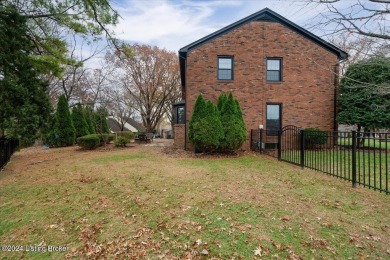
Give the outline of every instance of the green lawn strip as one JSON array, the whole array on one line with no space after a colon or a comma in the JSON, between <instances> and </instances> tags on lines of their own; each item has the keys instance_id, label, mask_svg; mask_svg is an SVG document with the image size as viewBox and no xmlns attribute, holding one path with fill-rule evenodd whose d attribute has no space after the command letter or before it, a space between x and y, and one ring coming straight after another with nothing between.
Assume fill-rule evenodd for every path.
<instances>
[{"instance_id":1,"label":"green lawn strip","mask_svg":"<svg viewBox=\"0 0 390 260\"><path fill-rule=\"evenodd\" d=\"M81 179L84 182L76 183L72 181L67 185L59 184L41 185L34 184L21 190L14 190L11 185L10 189L4 190L11 197L15 197L16 201L11 204L17 204L17 201L26 201L21 205L17 205L16 209L1 212L1 218L16 220L11 227L9 223L0 229L6 231L1 235L2 242L11 244L15 243L8 239L13 237L15 233L19 238L23 238L23 245L38 245L43 241L48 245L58 245L67 246L70 248L80 248L80 234L95 224L108 227L112 223L120 223L120 219L112 207L105 206L105 189L102 189L106 183L101 180L90 182L85 182ZM43 258L50 258L58 256L64 257L64 253L54 253L46 254L30 252L21 253L26 256L38 259ZM114 189L108 185L109 194L115 195ZM20 256L21 252L15 252L12 254Z\"/></svg>"},{"instance_id":2,"label":"green lawn strip","mask_svg":"<svg viewBox=\"0 0 390 260\"><path fill-rule=\"evenodd\" d=\"M375 140L367 138L365 138L364 143L363 145L360 145L360 147L370 148L389 149L390 149L390 139L389 139L386 141ZM343 137L338 139L338 145L343 146L352 146L352 138L343 138ZM359 137L358 140L359 142Z\"/></svg>"},{"instance_id":3,"label":"green lawn strip","mask_svg":"<svg viewBox=\"0 0 390 260\"><path fill-rule=\"evenodd\" d=\"M390 187L390 160L385 153L370 153L359 151L357 151L357 181L369 185L376 186L377 188L386 189L386 180L387 182L387 186ZM305 165L328 173L335 174L345 178L352 179L352 156L350 151L334 151L331 150L327 151L305 151ZM387 173L387 180L386 178L386 171Z\"/></svg>"}]
</instances>

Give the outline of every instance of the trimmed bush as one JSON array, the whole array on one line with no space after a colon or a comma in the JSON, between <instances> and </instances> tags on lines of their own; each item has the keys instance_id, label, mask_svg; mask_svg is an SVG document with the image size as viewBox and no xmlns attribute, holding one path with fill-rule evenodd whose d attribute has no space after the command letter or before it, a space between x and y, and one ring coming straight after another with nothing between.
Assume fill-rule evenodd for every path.
<instances>
[{"instance_id":1,"label":"trimmed bush","mask_svg":"<svg viewBox=\"0 0 390 260\"><path fill-rule=\"evenodd\" d=\"M124 147L131 141L127 138L122 136L119 136L115 141L115 146L120 147Z\"/></svg>"},{"instance_id":2,"label":"trimmed bush","mask_svg":"<svg viewBox=\"0 0 390 260\"><path fill-rule=\"evenodd\" d=\"M89 150L95 149L99 146L101 145L101 136L97 134L91 134L89 135L88 135L77 138L77 142L79 146L86 149L91 149Z\"/></svg>"},{"instance_id":3,"label":"trimmed bush","mask_svg":"<svg viewBox=\"0 0 390 260\"><path fill-rule=\"evenodd\" d=\"M116 135L119 137L124 137L128 139L129 141L133 139L134 139L134 135L133 132L129 131L119 131L121 132L117 132Z\"/></svg>"},{"instance_id":4,"label":"trimmed bush","mask_svg":"<svg viewBox=\"0 0 390 260\"><path fill-rule=\"evenodd\" d=\"M221 111L223 106L227 100L228 99L228 95L227 94L222 92L219 97L217 103L217 110L220 112Z\"/></svg>"},{"instance_id":5,"label":"trimmed bush","mask_svg":"<svg viewBox=\"0 0 390 260\"><path fill-rule=\"evenodd\" d=\"M203 110L200 111L205 114L202 118L198 118L192 125L193 136L192 141L195 146L195 149L199 151L210 152L217 150L223 137L223 130L219 114L216 108L211 101L207 101Z\"/></svg>"},{"instance_id":6,"label":"trimmed bush","mask_svg":"<svg viewBox=\"0 0 390 260\"><path fill-rule=\"evenodd\" d=\"M194 106L194 110L191 118L189 124L189 132L188 134L190 142L191 142L194 144L195 144L194 133L195 135L194 126L199 120L203 118L207 115L206 106L206 102L201 94L200 94L197 99Z\"/></svg>"},{"instance_id":7,"label":"trimmed bush","mask_svg":"<svg viewBox=\"0 0 390 260\"><path fill-rule=\"evenodd\" d=\"M109 143L115 140L115 134L106 134L108 135L107 142L108 143Z\"/></svg>"},{"instance_id":8,"label":"trimmed bush","mask_svg":"<svg viewBox=\"0 0 390 260\"><path fill-rule=\"evenodd\" d=\"M328 139L327 134L326 132L321 130L318 128L308 128L304 129L304 135L305 147L308 148L313 148L317 145L321 145L326 144Z\"/></svg>"},{"instance_id":9,"label":"trimmed bush","mask_svg":"<svg viewBox=\"0 0 390 260\"><path fill-rule=\"evenodd\" d=\"M206 152L218 150L225 152L231 152L240 148L246 139L247 131L243 118L241 108L238 101L233 97L232 92L228 95L222 92L218 99L217 106L216 108L210 101L205 101L202 95L199 95L196 101L193 114L189 124L189 133L188 133L190 142L194 144L196 152L200 150Z\"/></svg>"},{"instance_id":10,"label":"trimmed bush","mask_svg":"<svg viewBox=\"0 0 390 260\"><path fill-rule=\"evenodd\" d=\"M105 133L101 134L96 134L99 135L101 144L104 145L102 144L107 144L111 142L115 139L115 135L114 134L110 134Z\"/></svg>"},{"instance_id":11,"label":"trimmed bush","mask_svg":"<svg viewBox=\"0 0 390 260\"><path fill-rule=\"evenodd\" d=\"M237 100L235 100L231 92L227 97L223 92L220 96L219 101L221 121L223 128L223 132L224 136L221 142L220 146L220 150L223 151L231 152L240 148L245 141L247 133L245 123L244 123L240 106ZM220 101L224 103L220 104Z\"/></svg>"}]
</instances>

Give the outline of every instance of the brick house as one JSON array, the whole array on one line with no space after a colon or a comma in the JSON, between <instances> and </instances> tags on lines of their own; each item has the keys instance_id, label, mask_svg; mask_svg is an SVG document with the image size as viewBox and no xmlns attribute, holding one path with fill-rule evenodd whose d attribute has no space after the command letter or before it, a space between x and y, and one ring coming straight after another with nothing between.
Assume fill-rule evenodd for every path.
<instances>
[{"instance_id":1,"label":"brick house","mask_svg":"<svg viewBox=\"0 0 390 260\"><path fill-rule=\"evenodd\" d=\"M183 101L174 105L175 117L175 146L187 149L193 149L187 138L189 122L197 96L201 93L215 104L220 93L232 91L235 98L239 100L243 113L248 132L247 142L241 148L249 150L250 129L262 128L269 130L278 130L287 125L294 125L300 127L318 127L323 130L337 130L335 119L337 111L338 66L341 61L347 58L348 54L288 20L270 9L266 8L215 32L184 47L179 50L180 71L183 95Z\"/></svg>"}]
</instances>

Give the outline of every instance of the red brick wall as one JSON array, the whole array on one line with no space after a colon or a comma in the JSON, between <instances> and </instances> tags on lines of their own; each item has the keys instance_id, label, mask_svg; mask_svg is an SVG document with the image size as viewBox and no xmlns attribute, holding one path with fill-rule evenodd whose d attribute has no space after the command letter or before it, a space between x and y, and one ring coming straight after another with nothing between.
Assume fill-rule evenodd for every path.
<instances>
[{"instance_id":1,"label":"red brick wall","mask_svg":"<svg viewBox=\"0 0 390 260\"><path fill-rule=\"evenodd\" d=\"M174 127L174 146L177 148L184 149L185 147L185 125L183 124L176 124Z\"/></svg>"},{"instance_id":2,"label":"red brick wall","mask_svg":"<svg viewBox=\"0 0 390 260\"><path fill-rule=\"evenodd\" d=\"M250 129L256 129L261 123L266 128L266 102L282 102L282 126L291 125L302 127L318 127L324 130L332 130L334 117L334 67L337 62L337 56L299 34L276 22L260 22L254 21L233 30L191 50L187 53L186 88L187 126L192 114L195 101L198 95L202 93L206 99L211 99L215 104L221 91L227 92L232 91L234 95L239 101L243 111L244 118L248 131L247 141L242 149L249 149ZM217 59L218 55L234 55L234 81L223 81L217 80ZM266 57L283 57L283 81L275 83L266 82Z\"/></svg>"}]
</instances>

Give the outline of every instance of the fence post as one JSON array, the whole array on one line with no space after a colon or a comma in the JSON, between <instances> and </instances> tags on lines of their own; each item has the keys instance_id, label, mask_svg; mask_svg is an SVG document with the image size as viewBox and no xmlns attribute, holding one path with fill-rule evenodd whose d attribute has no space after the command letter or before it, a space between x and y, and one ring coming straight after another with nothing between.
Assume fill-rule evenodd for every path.
<instances>
[{"instance_id":1,"label":"fence post","mask_svg":"<svg viewBox=\"0 0 390 260\"><path fill-rule=\"evenodd\" d=\"M356 167L357 169L356 160L356 140L357 142L356 138L357 138L356 132L354 129L352 132L352 187L355 188L356 188L356 179L357 181L356 174Z\"/></svg>"},{"instance_id":2,"label":"fence post","mask_svg":"<svg viewBox=\"0 0 390 260\"><path fill-rule=\"evenodd\" d=\"M304 138L304 131L302 128L300 131L301 140L300 138L300 164L303 170L304 166L305 159L304 157L305 153L304 155L304 145L305 147Z\"/></svg>"},{"instance_id":3,"label":"fence post","mask_svg":"<svg viewBox=\"0 0 390 260\"><path fill-rule=\"evenodd\" d=\"M259 151L261 154L262 150L262 140L263 142L262 138L263 140L262 136L263 137L262 133L263 129L259 129Z\"/></svg>"},{"instance_id":4,"label":"fence post","mask_svg":"<svg viewBox=\"0 0 390 260\"><path fill-rule=\"evenodd\" d=\"M278 160L282 160L281 159L282 150L281 152L282 147L281 143L282 137L281 138L282 132L280 129L278 132Z\"/></svg>"}]
</instances>

